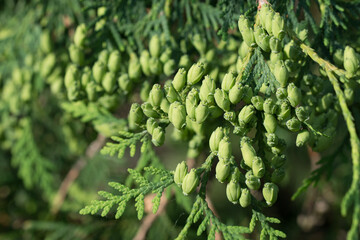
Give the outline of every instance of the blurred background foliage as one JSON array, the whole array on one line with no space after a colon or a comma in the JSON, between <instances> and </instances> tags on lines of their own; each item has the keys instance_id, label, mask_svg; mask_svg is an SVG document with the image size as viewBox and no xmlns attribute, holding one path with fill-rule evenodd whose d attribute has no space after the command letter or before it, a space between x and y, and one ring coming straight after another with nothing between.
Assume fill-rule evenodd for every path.
<instances>
[{"instance_id":1,"label":"blurred background foliage","mask_svg":"<svg viewBox=\"0 0 360 240\"><path fill-rule=\"evenodd\" d=\"M135 208L129 206L121 219L116 220L110 215L106 218L78 215L79 210L98 197L96 192L103 189L110 190L106 183L111 181L124 182L128 175L126 169L135 167L139 154L130 159L128 151L122 159L99 154L100 147L90 145L99 137L97 133L102 121L85 120L81 121L69 111L65 111L66 97L60 90L64 86L53 84L62 81L69 59L68 50L76 26L85 21L99 22L92 9L104 5L103 1L58 0L54 1L32 0L2 0L0 4L0 159L0 239L133 239L142 222L137 219ZM322 159L327 158L327 167L313 178L319 180L316 188L311 187L293 202L291 197L302 183L317 167L320 155L305 147L299 148L291 147L287 149L288 160L286 178L281 185L281 193L277 204L265 211L281 220L280 229L287 233L289 239L345 239L346 231L351 223L350 218L341 218L339 207L341 199L351 182L350 149L345 125L340 122L333 150L322 153ZM170 32L180 39L198 33L209 40L219 41L228 38L228 33L234 31L239 14L247 12L252 17L256 11L256 1L249 1L239 4L235 1L194 1L204 19L189 15L188 8L192 1L176 1L181 11L172 13L169 18L187 20L179 26L168 26L166 18L158 15L157 8L167 1L129 1L106 1L109 6L107 16L109 20L116 15L124 15L118 25L106 24L106 29L95 34L90 41L99 43L97 52L101 51L103 39L110 39L108 44L128 52L144 50L143 40L155 33L165 33L165 38L170 41ZM310 23L317 41L333 39L322 46L321 54L329 57L338 43L351 40L354 47L359 47L359 31L352 31L359 26L355 23L349 25L346 19L340 16L340 24L321 24L338 16L336 9L323 15L302 2L311 1L300 1L304 8L304 17ZM181 208L172 197L163 213L156 219L147 235L147 239L174 239L185 224L189 209ZM237 207L227 201L223 186L214 179L210 179L208 190L216 211L223 223L235 225L248 225L250 210ZM187 143L170 142L164 146L156 149L157 156L167 169L175 169L176 164L184 160L183 153L187 151ZM49 34L52 44L51 57L56 59L56 68L50 76L42 61L49 56L49 49L45 49L41 39L44 32ZM57 196L69 174L76 174L62 202ZM117 117L127 115L130 105L125 103L113 114ZM286 9L291 1L272 1L276 9ZM284 131L280 137L286 139L289 146L295 146L293 136ZM189 239L206 239L205 234L196 237L196 225L191 228ZM312 6L320 11L321 4L346 1L313 1ZM353 107L355 115L360 115L357 100ZM238 147L234 145L234 154L240 154ZM247 237L254 239L258 237L254 234ZM123 34L117 35L114 27ZM360 13L357 7L354 14ZM19 78L20 68L23 75Z\"/></svg>"}]
</instances>

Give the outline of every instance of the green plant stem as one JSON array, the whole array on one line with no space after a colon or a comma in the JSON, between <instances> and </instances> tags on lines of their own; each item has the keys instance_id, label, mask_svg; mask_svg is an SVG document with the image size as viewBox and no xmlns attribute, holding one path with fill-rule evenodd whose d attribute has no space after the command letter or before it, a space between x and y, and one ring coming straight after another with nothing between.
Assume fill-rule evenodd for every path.
<instances>
[{"instance_id":1,"label":"green plant stem","mask_svg":"<svg viewBox=\"0 0 360 240\"><path fill-rule=\"evenodd\" d=\"M331 71L327 69L327 74L329 79L333 86L337 96L339 100L340 105L347 127L350 135L351 151L353 167L353 180L350 188L347 194L352 195L359 191L360 169L360 142L358 137L356 131L355 123L353 121L353 117L346 103L345 97L343 92L340 87L339 83L337 79ZM342 210L342 214L346 215L346 211Z\"/></svg>"}]
</instances>

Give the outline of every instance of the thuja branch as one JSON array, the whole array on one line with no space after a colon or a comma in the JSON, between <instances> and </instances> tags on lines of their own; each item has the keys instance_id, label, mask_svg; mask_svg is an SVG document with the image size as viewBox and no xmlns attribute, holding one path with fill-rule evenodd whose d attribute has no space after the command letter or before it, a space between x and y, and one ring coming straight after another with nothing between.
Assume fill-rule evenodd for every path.
<instances>
[{"instance_id":1,"label":"thuja branch","mask_svg":"<svg viewBox=\"0 0 360 240\"><path fill-rule=\"evenodd\" d=\"M346 216L347 210L347 201L352 198L355 193L359 191L360 167L360 142L356 132L356 128L353 119L354 119L346 103L345 97L343 92L340 87L339 83L337 79L331 71L326 71L333 86L339 101L342 112L348 129L350 135L351 151L353 167L353 179L352 184L349 190L345 196L342 203L342 214Z\"/></svg>"},{"instance_id":2,"label":"thuja branch","mask_svg":"<svg viewBox=\"0 0 360 240\"><path fill-rule=\"evenodd\" d=\"M334 72L338 75L341 76L345 76L346 74L345 70L337 68L337 67L319 56L315 51L314 49L308 46L300 40L292 30L288 28L287 31L288 34L291 38L293 40L298 44L305 54L309 56L312 60L319 64L319 66L327 70L328 71Z\"/></svg>"}]
</instances>

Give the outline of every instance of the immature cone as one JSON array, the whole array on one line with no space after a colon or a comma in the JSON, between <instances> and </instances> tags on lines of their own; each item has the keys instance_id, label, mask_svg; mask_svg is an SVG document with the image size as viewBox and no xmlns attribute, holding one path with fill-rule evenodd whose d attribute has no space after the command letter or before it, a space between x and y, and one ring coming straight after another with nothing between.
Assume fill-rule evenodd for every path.
<instances>
[{"instance_id":1,"label":"immature cone","mask_svg":"<svg viewBox=\"0 0 360 240\"><path fill-rule=\"evenodd\" d=\"M256 45L255 40L253 29L252 29L248 19L243 15L240 15L239 21L238 22L238 26L244 40L249 47L252 47Z\"/></svg>"},{"instance_id":2,"label":"immature cone","mask_svg":"<svg viewBox=\"0 0 360 240\"><path fill-rule=\"evenodd\" d=\"M253 96L251 99L251 102L256 109L256 110L261 111L263 110L264 98L258 95L257 96Z\"/></svg>"},{"instance_id":3,"label":"immature cone","mask_svg":"<svg viewBox=\"0 0 360 240\"><path fill-rule=\"evenodd\" d=\"M103 78L102 83L102 85L104 89L107 93L111 93L115 91L116 85L116 78L115 74L111 72L107 72Z\"/></svg>"},{"instance_id":4,"label":"immature cone","mask_svg":"<svg viewBox=\"0 0 360 240\"><path fill-rule=\"evenodd\" d=\"M210 137L209 142L209 146L211 151L214 152L218 151L220 141L223 139L224 135L224 131L222 127L218 127L215 131L213 131Z\"/></svg>"},{"instance_id":5,"label":"immature cone","mask_svg":"<svg viewBox=\"0 0 360 240\"><path fill-rule=\"evenodd\" d=\"M239 183L234 181L230 181L227 185L226 190L226 195L229 201L233 203L234 204L236 204L239 200L241 192L240 184Z\"/></svg>"},{"instance_id":6,"label":"immature cone","mask_svg":"<svg viewBox=\"0 0 360 240\"><path fill-rule=\"evenodd\" d=\"M298 59L301 52L300 48L298 47L294 41L290 41L290 42L286 44L284 48L284 52L287 57L287 58L291 59L296 60Z\"/></svg>"},{"instance_id":7,"label":"immature cone","mask_svg":"<svg viewBox=\"0 0 360 240\"><path fill-rule=\"evenodd\" d=\"M195 120L196 106L198 105L199 99L199 94L197 89L195 88L193 88L188 94L185 101L186 111L187 114L190 119Z\"/></svg>"},{"instance_id":8,"label":"immature cone","mask_svg":"<svg viewBox=\"0 0 360 240\"><path fill-rule=\"evenodd\" d=\"M280 84L281 87L286 87L287 85L288 78L289 76L288 71L283 61L281 60L280 60L276 62L274 69L274 75L276 79Z\"/></svg>"},{"instance_id":9,"label":"immature cone","mask_svg":"<svg viewBox=\"0 0 360 240\"><path fill-rule=\"evenodd\" d=\"M186 126L186 111L184 106L179 102L175 102L171 104L169 108L169 112L168 114L170 122L174 125L175 128L180 130L181 129Z\"/></svg>"},{"instance_id":10,"label":"immature cone","mask_svg":"<svg viewBox=\"0 0 360 240\"><path fill-rule=\"evenodd\" d=\"M286 123L287 128L291 131L296 132L300 130L301 128L301 123L296 117L292 117L294 118L289 119Z\"/></svg>"},{"instance_id":11,"label":"immature cone","mask_svg":"<svg viewBox=\"0 0 360 240\"><path fill-rule=\"evenodd\" d=\"M229 99L232 104L236 104L240 102L244 96L245 92L244 93L245 88L239 83L237 83L230 89L229 94Z\"/></svg>"},{"instance_id":12,"label":"immature cone","mask_svg":"<svg viewBox=\"0 0 360 240\"><path fill-rule=\"evenodd\" d=\"M344 52L344 67L345 69L348 73L349 77L351 77L355 74L359 67L359 60L354 49L349 46L346 46Z\"/></svg>"},{"instance_id":13,"label":"immature cone","mask_svg":"<svg viewBox=\"0 0 360 240\"><path fill-rule=\"evenodd\" d=\"M250 139L247 137L243 137L241 140L240 145L241 151L245 164L251 168L252 166L253 161L256 156L256 154L255 150L252 145L251 146Z\"/></svg>"},{"instance_id":14,"label":"immature cone","mask_svg":"<svg viewBox=\"0 0 360 240\"><path fill-rule=\"evenodd\" d=\"M204 79L200 88L199 95L199 96L201 100L202 101L210 103L214 102L214 95L216 87L216 84L213 78L212 78L208 75L206 75Z\"/></svg>"},{"instance_id":15,"label":"immature cone","mask_svg":"<svg viewBox=\"0 0 360 240\"><path fill-rule=\"evenodd\" d=\"M269 42L270 48L273 53L279 53L281 50L281 41L273 36L273 37L270 38Z\"/></svg>"},{"instance_id":16,"label":"immature cone","mask_svg":"<svg viewBox=\"0 0 360 240\"><path fill-rule=\"evenodd\" d=\"M186 83L186 70L184 68L180 68L174 77L172 84L174 88L177 92L180 92L184 87Z\"/></svg>"},{"instance_id":17,"label":"immature cone","mask_svg":"<svg viewBox=\"0 0 360 240\"><path fill-rule=\"evenodd\" d=\"M216 104L222 109L225 111L229 111L230 109L230 101L227 93L222 89L216 89L215 92L214 96Z\"/></svg>"},{"instance_id":18,"label":"immature cone","mask_svg":"<svg viewBox=\"0 0 360 240\"><path fill-rule=\"evenodd\" d=\"M179 61L179 67L186 69L190 69L189 68L191 65L191 61L188 55L182 55Z\"/></svg>"},{"instance_id":19,"label":"immature cone","mask_svg":"<svg viewBox=\"0 0 360 240\"><path fill-rule=\"evenodd\" d=\"M265 128L268 133L275 133L277 126L277 121L275 117L273 115L265 113L264 116L264 120L263 124Z\"/></svg>"},{"instance_id":20,"label":"immature cone","mask_svg":"<svg viewBox=\"0 0 360 240\"><path fill-rule=\"evenodd\" d=\"M174 59L171 59L169 60L164 64L163 71L166 76L169 76L173 74L176 68L176 63Z\"/></svg>"},{"instance_id":21,"label":"immature cone","mask_svg":"<svg viewBox=\"0 0 360 240\"><path fill-rule=\"evenodd\" d=\"M73 82L78 81L80 74L76 66L75 65L71 65L67 68L66 73L64 79L64 84L67 89Z\"/></svg>"},{"instance_id":22,"label":"immature cone","mask_svg":"<svg viewBox=\"0 0 360 240\"><path fill-rule=\"evenodd\" d=\"M98 60L99 61L101 62L106 66L108 62L109 56L109 51L106 49L103 50L99 53Z\"/></svg>"},{"instance_id":23,"label":"immature cone","mask_svg":"<svg viewBox=\"0 0 360 240\"><path fill-rule=\"evenodd\" d=\"M163 145L165 138L165 134L164 130L160 127L156 127L153 131L152 136L152 142L154 145L158 147L159 146Z\"/></svg>"},{"instance_id":24,"label":"immature cone","mask_svg":"<svg viewBox=\"0 0 360 240\"><path fill-rule=\"evenodd\" d=\"M69 48L69 52L70 58L72 62L77 64L78 65L82 66L84 63L84 51L83 49L78 47L73 44L71 44Z\"/></svg>"},{"instance_id":25,"label":"immature cone","mask_svg":"<svg viewBox=\"0 0 360 240\"><path fill-rule=\"evenodd\" d=\"M183 180L182 187L182 188L184 195L187 195L191 193L195 190L199 183L199 176L196 174L195 169L191 169L191 171L187 174L186 175Z\"/></svg>"},{"instance_id":26,"label":"immature cone","mask_svg":"<svg viewBox=\"0 0 360 240\"><path fill-rule=\"evenodd\" d=\"M280 40L282 40L284 38L285 34L284 28L285 24L284 20L280 15L279 13L275 13L275 14L272 20L272 32L274 36Z\"/></svg>"},{"instance_id":27,"label":"immature cone","mask_svg":"<svg viewBox=\"0 0 360 240\"><path fill-rule=\"evenodd\" d=\"M275 14L275 13L271 7L268 9L270 10L265 13L265 28L269 35L273 35L272 26L272 21Z\"/></svg>"},{"instance_id":28,"label":"immature cone","mask_svg":"<svg viewBox=\"0 0 360 240\"><path fill-rule=\"evenodd\" d=\"M267 145L271 147L274 147L278 145L278 140L279 140L276 134L272 133L265 133Z\"/></svg>"},{"instance_id":29,"label":"immature cone","mask_svg":"<svg viewBox=\"0 0 360 240\"><path fill-rule=\"evenodd\" d=\"M170 105L169 101L165 98L163 98L160 105L160 108L163 112L168 113L170 106Z\"/></svg>"},{"instance_id":30,"label":"immature cone","mask_svg":"<svg viewBox=\"0 0 360 240\"><path fill-rule=\"evenodd\" d=\"M198 124L202 124L207 118L209 114L209 108L206 103L200 102L200 104L196 107L195 111L195 115L196 121Z\"/></svg>"},{"instance_id":31,"label":"immature cone","mask_svg":"<svg viewBox=\"0 0 360 240\"><path fill-rule=\"evenodd\" d=\"M303 122L307 119L309 118L309 114L308 109L302 106L298 107L295 110L296 115L298 119L302 122Z\"/></svg>"},{"instance_id":32,"label":"immature cone","mask_svg":"<svg viewBox=\"0 0 360 240\"><path fill-rule=\"evenodd\" d=\"M253 171L248 171L245 176L246 180L245 179L245 183L249 189L256 190L258 190L259 189L261 184L260 179L254 176L252 172Z\"/></svg>"},{"instance_id":33,"label":"immature cone","mask_svg":"<svg viewBox=\"0 0 360 240\"><path fill-rule=\"evenodd\" d=\"M177 185L181 186L185 177L188 172L188 168L185 162L186 161L182 161L182 162L178 164L175 170L174 175L174 181Z\"/></svg>"},{"instance_id":34,"label":"immature cone","mask_svg":"<svg viewBox=\"0 0 360 240\"><path fill-rule=\"evenodd\" d=\"M203 76L205 72L204 63L200 62L197 63L192 65L188 72L187 77L187 84L189 85L193 85L200 81Z\"/></svg>"},{"instance_id":35,"label":"immature cone","mask_svg":"<svg viewBox=\"0 0 360 240\"><path fill-rule=\"evenodd\" d=\"M89 101L95 101L97 98L96 85L94 81L90 81L92 82L87 83L85 88L86 94L88 98Z\"/></svg>"},{"instance_id":36,"label":"immature cone","mask_svg":"<svg viewBox=\"0 0 360 240\"><path fill-rule=\"evenodd\" d=\"M301 147L305 145L310 139L310 135L309 131L305 130L304 130L299 133L298 134L296 140L296 145L297 147Z\"/></svg>"},{"instance_id":37,"label":"immature cone","mask_svg":"<svg viewBox=\"0 0 360 240\"><path fill-rule=\"evenodd\" d=\"M153 35L150 40L149 45L149 50L152 57L158 58L160 55L161 44L160 43L160 39L158 35Z\"/></svg>"},{"instance_id":38,"label":"immature cone","mask_svg":"<svg viewBox=\"0 0 360 240\"><path fill-rule=\"evenodd\" d=\"M270 36L265 33L264 29L260 26L256 25L254 29L254 34L255 40L258 46L260 46L261 49L266 52L270 51L270 46L269 44Z\"/></svg>"},{"instance_id":39,"label":"immature cone","mask_svg":"<svg viewBox=\"0 0 360 240\"><path fill-rule=\"evenodd\" d=\"M267 98L264 102L263 109L265 113L272 114L276 114L277 110L277 106L275 101L271 98Z\"/></svg>"},{"instance_id":40,"label":"immature cone","mask_svg":"<svg viewBox=\"0 0 360 240\"><path fill-rule=\"evenodd\" d=\"M276 96L278 100L285 100L287 97L287 89L285 88L279 87L281 88L278 88L276 92Z\"/></svg>"},{"instance_id":41,"label":"immature cone","mask_svg":"<svg viewBox=\"0 0 360 240\"><path fill-rule=\"evenodd\" d=\"M260 22L261 26L265 28L266 22L266 14L270 11L270 7L269 4L262 4L260 10L259 9L259 14Z\"/></svg>"},{"instance_id":42,"label":"immature cone","mask_svg":"<svg viewBox=\"0 0 360 240\"><path fill-rule=\"evenodd\" d=\"M119 71L121 63L121 56L119 51L115 50L113 51L112 51L109 57L108 64L108 68L111 72L115 72Z\"/></svg>"},{"instance_id":43,"label":"immature cone","mask_svg":"<svg viewBox=\"0 0 360 240\"><path fill-rule=\"evenodd\" d=\"M164 64L167 62L171 59L172 52L171 48L166 48L165 51L163 51L160 57L160 61Z\"/></svg>"},{"instance_id":44,"label":"immature cone","mask_svg":"<svg viewBox=\"0 0 360 240\"><path fill-rule=\"evenodd\" d=\"M249 47L246 43L247 42L243 41L240 46L239 51L238 51L241 58L244 59L248 53L250 48Z\"/></svg>"},{"instance_id":45,"label":"immature cone","mask_svg":"<svg viewBox=\"0 0 360 240\"><path fill-rule=\"evenodd\" d=\"M226 181L230 173L231 168L230 165L225 163L226 162L221 160L217 163L216 168L216 173L215 177L217 178L220 183L222 183Z\"/></svg>"},{"instance_id":46,"label":"immature cone","mask_svg":"<svg viewBox=\"0 0 360 240\"><path fill-rule=\"evenodd\" d=\"M253 174L255 177L262 178L264 176L265 172L265 166L261 158L259 157L254 157L252 164L252 168Z\"/></svg>"},{"instance_id":47,"label":"immature cone","mask_svg":"<svg viewBox=\"0 0 360 240\"><path fill-rule=\"evenodd\" d=\"M141 66L138 58L134 53L130 58L128 70L128 74L130 78L136 81L140 78L142 72L141 71Z\"/></svg>"},{"instance_id":48,"label":"immature cone","mask_svg":"<svg viewBox=\"0 0 360 240\"><path fill-rule=\"evenodd\" d=\"M157 121L153 118L148 118L148 120L146 122L146 128L149 134L150 133L152 136L153 134L154 129L158 127L158 125Z\"/></svg>"},{"instance_id":49,"label":"immature cone","mask_svg":"<svg viewBox=\"0 0 360 240\"><path fill-rule=\"evenodd\" d=\"M118 79L118 84L121 90L122 89L126 94L130 92L133 86L133 82L130 79L128 75L129 74L124 73L123 75L122 73Z\"/></svg>"},{"instance_id":50,"label":"immature cone","mask_svg":"<svg viewBox=\"0 0 360 240\"><path fill-rule=\"evenodd\" d=\"M92 81L91 76L91 71L89 67L85 67L83 70L83 72L81 76L81 84L83 88L85 88L89 82L90 83Z\"/></svg>"},{"instance_id":51,"label":"immature cone","mask_svg":"<svg viewBox=\"0 0 360 240\"><path fill-rule=\"evenodd\" d=\"M166 93L166 99L171 103L176 102L174 101L179 101L180 98L171 81L166 81L164 85L165 95Z\"/></svg>"},{"instance_id":52,"label":"immature cone","mask_svg":"<svg viewBox=\"0 0 360 240\"><path fill-rule=\"evenodd\" d=\"M241 207L245 208L251 204L251 194L249 190L250 189L245 188L241 190L241 195L239 201L239 202L241 206Z\"/></svg>"},{"instance_id":53,"label":"immature cone","mask_svg":"<svg viewBox=\"0 0 360 240\"><path fill-rule=\"evenodd\" d=\"M287 88L288 95L288 99L292 107L296 107L299 103L300 104L302 96L301 94L301 90L300 89L296 87L294 83L290 83Z\"/></svg>"},{"instance_id":54,"label":"immature cone","mask_svg":"<svg viewBox=\"0 0 360 240\"><path fill-rule=\"evenodd\" d=\"M133 103L131 106L128 117L128 120L130 129L134 129L144 121L145 117L140 105L137 103Z\"/></svg>"},{"instance_id":55,"label":"immature cone","mask_svg":"<svg viewBox=\"0 0 360 240\"><path fill-rule=\"evenodd\" d=\"M230 142L228 137L224 137L219 143L218 154L219 159L226 161L230 159L232 155L232 151L231 142Z\"/></svg>"},{"instance_id":56,"label":"immature cone","mask_svg":"<svg viewBox=\"0 0 360 240\"><path fill-rule=\"evenodd\" d=\"M238 116L239 123L240 125L249 123L255 118L256 118L255 114L256 112L255 108L251 105L245 105L241 110Z\"/></svg>"},{"instance_id":57,"label":"immature cone","mask_svg":"<svg viewBox=\"0 0 360 240\"><path fill-rule=\"evenodd\" d=\"M150 76L152 74L150 68L150 54L147 50L143 50L141 53L139 61L140 61L141 68L143 73L147 76Z\"/></svg>"},{"instance_id":58,"label":"immature cone","mask_svg":"<svg viewBox=\"0 0 360 240\"><path fill-rule=\"evenodd\" d=\"M144 114L148 117L159 118L160 116L154 109L152 105L148 102L144 102L141 106L142 109Z\"/></svg>"},{"instance_id":59,"label":"immature cone","mask_svg":"<svg viewBox=\"0 0 360 240\"><path fill-rule=\"evenodd\" d=\"M262 191L263 195L264 198L268 206L271 206L276 202L277 198L279 189L278 188L274 183L265 183Z\"/></svg>"},{"instance_id":60,"label":"immature cone","mask_svg":"<svg viewBox=\"0 0 360 240\"><path fill-rule=\"evenodd\" d=\"M226 73L222 81L221 87L223 90L228 92L234 85L235 83L235 77L233 73L231 72L227 73Z\"/></svg>"},{"instance_id":61,"label":"immature cone","mask_svg":"<svg viewBox=\"0 0 360 240\"><path fill-rule=\"evenodd\" d=\"M204 55L206 50L206 41L204 41L204 38L199 35L201 34L195 34L192 38L192 42L197 51L202 55Z\"/></svg>"},{"instance_id":62,"label":"immature cone","mask_svg":"<svg viewBox=\"0 0 360 240\"><path fill-rule=\"evenodd\" d=\"M280 121L284 121L289 119L291 115L291 109L290 105L288 101L283 101L280 105L280 106L277 116Z\"/></svg>"},{"instance_id":63,"label":"immature cone","mask_svg":"<svg viewBox=\"0 0 360 240\"><path fill-rule=\"evenodd\" d=\"M103 62L99 61L97 61L93 66L92 70L93 76L95 80L97 83L101 83L102 80L106 72L106 67Z\"/></svg>"},{"instance_id":64,"label":"immature cone","mask_svg":"<svg viewBox=\"0 0 360 240\"><path fill-rule=\"evenodd\" d=\"M161 88L161 85L159 84L154 84L149 94L149 101L153 107L158 108L159 108L162 100L164 96L164 94Z\"/></svg>"}]
</instances>

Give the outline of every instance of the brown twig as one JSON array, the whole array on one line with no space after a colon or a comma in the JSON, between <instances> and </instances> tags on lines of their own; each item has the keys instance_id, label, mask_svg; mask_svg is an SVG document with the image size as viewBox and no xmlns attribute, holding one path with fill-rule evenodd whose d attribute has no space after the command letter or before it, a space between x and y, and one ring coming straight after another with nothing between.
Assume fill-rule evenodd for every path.
<instances>
[{"instance_id":1,"label":"brown twig","mask_svg":"<svg viewBox=\"0 0 360 240\"><path fill-rule=\"evenodd\" d=\"M64 201L69 189L72 184L77 178L79 175L81 170L85 167L87 163L87 159L94 157L94 156L101 148L104 144L105 142L105 138L104 136L99 134L98 136L88 147L85 154L85 157L80 157L75 164L71 168L62 182L59 189L56 194L53 200L52 208L51 209L51 214L56 215L60 209Z\"/></svg>"}]
</instances>

